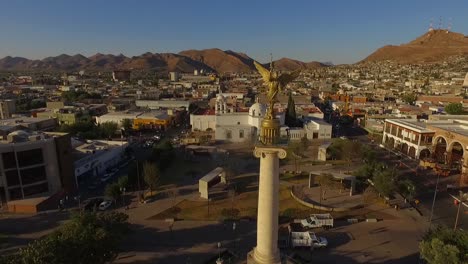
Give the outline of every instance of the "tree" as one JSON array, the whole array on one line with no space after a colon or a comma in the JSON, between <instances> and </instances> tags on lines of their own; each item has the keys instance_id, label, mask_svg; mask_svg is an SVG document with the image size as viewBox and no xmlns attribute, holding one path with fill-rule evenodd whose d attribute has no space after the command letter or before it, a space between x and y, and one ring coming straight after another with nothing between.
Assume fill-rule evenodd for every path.
<instances>
[{"instance_id":1,"label":"tree","mask_svg":"<svg viewBox=\"0 0 468 264\"><path fill-rule=\"evenodd\" d=\"M389 170L385 170L378 173L377 173L373 176L373 180L374 186L378 192L386 197L388 197L393 193L396 188L396 186L394 178L393 171Z\"/></svg>"},{"instance_id":2,"label":"tree","mask_svg":"<svg viewBox=\"0 0 468 264\"><path fill-rule=\"evenodd\" d=\"M462 104L460 103L450 103L446 106L445 107L445 111L449 114L455 115L459 114L463 114L464 113Z\"/></svg>"},{"instance_id":3,"label":"tree","mask_svg":"<svg viewBox=\"0 0 468 264\"><path fill-rule=\"evenodd\" d=\"M430 264L440 264L438 263L449 264L468 263L468 232L461 230L454 230L450 228L442 227L437 227L439 228L429 230L425 235L419 245L421 257Z\"/></svg>"},{"instance_id":4,"label":"tree","mask_svg":"<svg viewBox=\"0 0 468 264\"><path fill-rule=\"evenodd\" d=\"M113 199L114 203L115 203L120 196L121 194L120 187L118 183L113 183L106 185L105 191L105 195L110 198Z\"/></svg>"},{"instance_id":5,"label":"tree","mask_svg":"<svg viewBox=\"0 0 468 264\"><path fill-rule=\"evenodd\" d=\"M416 192L416 187L414 183L410 179L406 179L399 182L398 183L398 188L401 194L402 193L406 199L411 200L414 196Z\"/></svg>"},{"instance_id":6,"label":"tree","mask_svg":"<svg viewBox=\"0 0 468 264\"><path fill-rule=\"evenodd\" d=\"M119 245L128 231L127 215L122 213L113 212L109 212L97 214L95 213L85 212L81 214L73 215L71 219L52 233L40 239L34 241L24 248L20 249L16 255L5 257L0 257L0 263L29 264L60 264L64 263L75 264L102 264L112 262L118 254Z\"/></svg>"},{"instance_id":7,"label":"tree","mask_svg":"<svg viewBox=\"0 0 468 264\"><path fill-rule=\"evenodd\" d=\"M131 130L133 126L132 120L130 119L126 119L128 118L122 120L122 128L127 132Z\"/></svg>"},{"instance_id":8,"label":"tree","mask_svg":"<svg viewBox=\"0 0 468 264\"><path fill-rule=\"evenodd\" d=\"M151 194L153 190L155 190L159 182L160 177L160 173L158 168L155 163L145 162L143 166L143 175L145 183L146 183L149 187Z\"/></svg>"},{"instance_id":9,"label":"tree","mask_svg":"<svg viewBox=\"0 0 468 264\"><path fill-rule=\"evenodd\" d=\"M295 127L297 124L297 119L295 107L295 103L292 97L292 93L290 91L289 96L288 103L286 111L285 122L286 125L290 127Z\"/></svg>"},{"instance_id":10,"label":"tree","mask_svg":"<svg viewBox=\"0 0 468 264\"><path fill-rule=\"evenodd\" d=\"M402 96L402 100L408 104L413 105L415 104L413 103L415 103L417 99L417 95L413 93L407 93Z\"/></svg>"},{"instance_id":11,"label":"tree","mask_svg":"<svg viewBox=\"0 0 468 264\"><path fill-rule=\"evenodd\" d=\"M313 180L317 183L323 188L321 195L325 200L325 196L326 190L330 190L334 188L338 187L338 184L334 179L333 175L328 173L323 173L319 175Z\"/></svg>"},{"instance_id":12,"label":"tree","mask_svg":"<svg viewBox=\"0 0 468 264\"><path fill-rule=\"evenodd\" d=\"M120 177L117 182L118 186L121 188L128 188L129 186L129 179L128 175L126 175L121 177Z\"/></svg>"},{"instance_id":13,"label":"tree","mask_svg":"<svg viewBox=\"0 0 468 264\"><path fill-rule=\"evenodd\" d=\"M462 263L458 259L459 250L456 246L450 245L445 245L440 239L435 238L429 241L421 241L420 246L421 256L430 264L457 264Z\"/></svg>"},{"instance_id":14,"label":"tree","mask_svg":"<svg viewBox=\"0 0 468 264\"><path fill-rule=\"evenodd\" d=\"M175 156L174 149L170 141L166 139L157 144L153 149L152 158L155 162L157 162L158 166L161 171L164 171L171 166L171 165L174 160Z\"/></svg>"},{"instance_id":15,"label":"tree","mask_svg":"<svg viewBox=\"0 0 468 264\"><path fill-rule=\"evenodd\" d=\"M110 138L114 135L116 131L118 126L117 123L113 122L105 122L101 124L100 127L101 132L104 138Z\"/></svg>"}]
</instances>

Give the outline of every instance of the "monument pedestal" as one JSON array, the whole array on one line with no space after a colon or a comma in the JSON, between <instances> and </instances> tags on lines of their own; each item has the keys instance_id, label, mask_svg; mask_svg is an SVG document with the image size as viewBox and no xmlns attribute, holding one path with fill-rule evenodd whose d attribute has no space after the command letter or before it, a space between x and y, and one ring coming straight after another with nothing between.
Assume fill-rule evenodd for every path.
<instances>
[{"instance_id":1,"label":"monument pedestal","mask_svg":"<svg viewBox=\"0 0 468 264\"><path fill-rule=\"evenodd\" d=\"M278 247L278 219L279 215L278 211L279 205L279 159L284 159L287 153L284 149L273 146L262 146L254 148L254 156L260 159L259 191L258 202L257 233L257 245L248 255L247 264L281 264L280 253Z\"/></svg>"}]
</instances>

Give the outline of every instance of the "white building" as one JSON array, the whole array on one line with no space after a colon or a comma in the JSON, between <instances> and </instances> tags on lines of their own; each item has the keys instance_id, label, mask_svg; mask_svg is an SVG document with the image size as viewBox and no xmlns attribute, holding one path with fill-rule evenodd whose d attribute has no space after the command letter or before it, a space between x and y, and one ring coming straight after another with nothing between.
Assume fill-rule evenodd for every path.
<instances>
[{"instance_id":1,"label":"white building","mask_svg":"<svg viewBox=\"0 0 468 264\"><path fill-rule=\"evenodd\" d=\"M190 123L192 127L192 131L202 131L211 130L215 131L215 140L225 140L233 142L241 142L249 140L259 134L259 129L266 112L266 106L257 102L250 107L248 112L236 112L235 106L228 105L226 97L222 94L218 94L216 99L215 110L209 110L195 114L190 114ZM277 116L280 118L281 124L284 124L284 114L281 113Z\"/></svg>"},{"instance_id":2,"label":"white building","mask_svg":"<svg viewBox=\"0 0 468 264\"><path fill-rule=\"evenodd\" d=\"M306 133L308 139L330 139L332 135L332 125L328 123L323 120L315 118L308 118L304 124L304 129Z\"/></svg>"},{"instance_id":3,"label":"white building","mask_svg":"<svg viewBox=\"0 0 468 264\"><path fill-rule=\"evenodd\" d=\"M118 165L124 157L124 151L128 144L127 142L111 141L98 140L92 141L89 140L84 142L74 140L73 145L76 154L82 157L74 162L75 172L75 176L78 182L82 176L89 173L91 177L100 177L104 175L108 169Z\"/></svg>"},{"instance_id":4,"label":"white building","mask_svg":"<svg viewBox=\"0 0 468 264\"><path fill-rule=\"evenodd\" d=\"M105 114L100 116L96 116L96 122L97 124L101 124L107 122L112 122L118 124L119 128L122 124L122 121L126 119L133 121L135 119L139 116L143 114L145 112L140 111L136 112L125 111L127 112L113 112Z\"/></svg>"},{"instance_id":5,"label":"white building","mask_svg":"<svg viewBox=\"0 0 468 264\"><path fill-rule=\"evenodd\" d=\"M203 131L212 130L215 134L215 140L224 140L232 142L242 142L251 140L259 135L260 131L261 123L266 113L267 109L266 105L256 102L250 107L248 112L238 112L234 106L228 104L224 94L218 94L216 98L215 110L207 110L190 115L190 123L193 131ZM304 127L290 129L284 126L285 115L283 110L276 115L282 125L281 132L281 136L288 136L292 140L299 140L306 136L309 139L320 139L331 138L331 125L319 119L309 118Z\"/></svg>"}]
</instances>

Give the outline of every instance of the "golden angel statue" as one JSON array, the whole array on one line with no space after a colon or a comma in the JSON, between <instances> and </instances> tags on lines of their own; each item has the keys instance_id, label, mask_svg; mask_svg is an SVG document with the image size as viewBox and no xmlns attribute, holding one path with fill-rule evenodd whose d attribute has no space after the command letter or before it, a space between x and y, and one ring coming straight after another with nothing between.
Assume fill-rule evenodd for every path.
<instances>
[{"instance_id":1,"label":"golden angel statue","mask_svg":"<svg viewBox=\"0 0 468 264\"><path fill-rule=\"evenodd\" d=\"M297 70L293 72L288 74L284 73L280 75L279 72L275 71L273 67L273 63L270 64L270 71L264 67L258 62L254 61L254 65L262 77L264 81L268 86L267 98L269 103L268 110L267 114L265 118L273 119L274 117L273 110L273 106L275 102L278 92L282 90L289 83L299 76L301 70Z\"/></svg>"}]
</instances>

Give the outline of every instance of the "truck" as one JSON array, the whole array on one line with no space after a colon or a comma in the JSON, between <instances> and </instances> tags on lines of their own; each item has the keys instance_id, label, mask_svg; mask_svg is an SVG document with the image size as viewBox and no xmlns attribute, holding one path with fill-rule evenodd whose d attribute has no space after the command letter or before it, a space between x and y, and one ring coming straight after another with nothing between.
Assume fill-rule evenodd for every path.
<instances>
[{"instance_id":1,"label":"truck","mask_svg":"<svg viewBox=\"0 0 468 264\"><path fill-rule=\"evenodd\" d=\"M328 246L328 242L326 238L322 237L318 237L314 232L304 231L306 232L290 232L290 247L292 248L305 247L312 249L319 248L323 248Z\"/></svg>"},{"instance_id":2,"label":"truck","mask_svg":"<svg viewBox=\"0 0 468 264\"><path fill-rule=\"evenodd\" d=\"M333 227L334 221L333 217L329 214L313 214L309 217L300 221L302 227L307 228L315 228L320 227L329 228Z\"/></svg>"}]
</instances>

